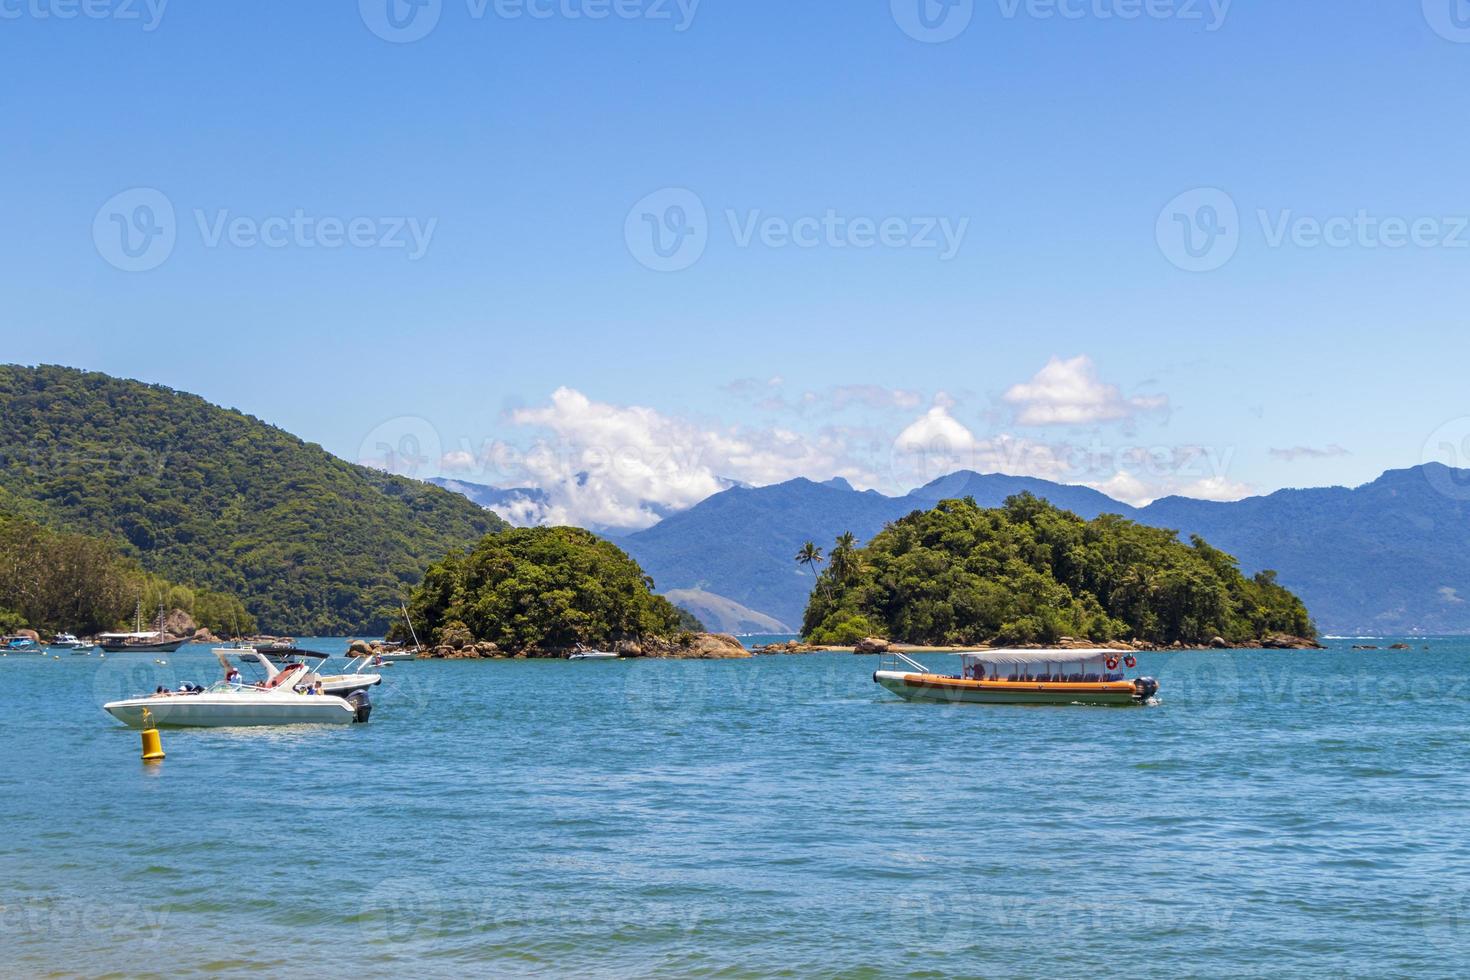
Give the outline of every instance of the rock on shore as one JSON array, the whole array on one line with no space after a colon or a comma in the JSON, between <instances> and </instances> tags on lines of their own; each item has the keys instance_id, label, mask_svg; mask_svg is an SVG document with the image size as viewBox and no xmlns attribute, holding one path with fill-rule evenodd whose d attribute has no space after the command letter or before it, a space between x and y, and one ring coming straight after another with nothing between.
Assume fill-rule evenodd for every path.
<instances>
[{"instance_id":1,"label":"rock on shore","mask_svg":"<svg viewBox=\"0 0 1470 980\"><path fill-rule=\"evenodd\" d=\"M753 656L752 652L744 647L734 635L719 633L697 633L666 640L656 640L642 644L641 656L666 659L741 659Z\"/></svg>"}]
</instances>

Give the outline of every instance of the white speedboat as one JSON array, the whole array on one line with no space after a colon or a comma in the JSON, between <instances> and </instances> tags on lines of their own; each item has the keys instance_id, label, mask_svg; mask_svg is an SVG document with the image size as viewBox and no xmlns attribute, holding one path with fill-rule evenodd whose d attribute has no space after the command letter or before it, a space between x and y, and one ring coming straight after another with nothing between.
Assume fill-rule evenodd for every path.
<instances>
[{"instance_id":1,"label":"white speedboat","mask_svg":"<svg viewBox=\"0 0 1470 980\"><path fill-rule=\"evenodd\" d=\"M80 640L74 635L67 633L58 633L47 646L51 649L63 649L72 651L73 655L86 655L92 649L93 644Z\"/></svg>"},{"instance_id":2,"label":"white speedboat","mask_svg":"<svg viewBox=\"0 0 1470 980\"><path fill-rule=\"evenodd\" d=\"M332 659L329 654L297 649L287 653L258 651L273 668L283 669L292 664L300 664L307 667L307 672L296 681L295 685L298 690L314 689L319 682L321 692L346 698L355 691L364 691L369 688L381 684L382 678L380 674L364 672L372 658L368 655L350 659L343 673L324 673L325 664Z\"/></svg>"},{"instance_id":3,"label":"white speedboat","mask_svg":"<svg viewBox=\"0 0 1470 980\"><path fill-rule=\"evenodd\" d=\"M619 653L592 649L579 645L569 656L568 660L614 660L619 659Z\"/></svg>"},{"instance_id":4,"label":"white speedboat","mask_svg":"<svg viewBox=\"0 0 1470 980\"><path fill-rule=\"evenodd\" d=\"M304 664L292 664L278 671L263 656L252 650L215 650L227 678L205 689L165 691L104 704L104 710L131 727L142 728L149 722L160 727L234 727L306 724L346 724L367 720L372 708L362 690L348 698L296 690L298 684L309 671ZM241 668L267 675L263 682L248 683Z\"/></svg>"}]
</instances>

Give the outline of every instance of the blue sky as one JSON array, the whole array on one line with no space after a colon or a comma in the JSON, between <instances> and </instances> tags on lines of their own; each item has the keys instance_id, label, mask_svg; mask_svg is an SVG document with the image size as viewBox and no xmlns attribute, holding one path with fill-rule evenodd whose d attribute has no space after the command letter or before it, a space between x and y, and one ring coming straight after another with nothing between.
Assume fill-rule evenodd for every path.
<instances>
[{"instance_id":1,"label":"blue sky","mask_svg":"<svg viewBox=\"0 0 1470 980\"><path fill-rule=\"evenodd\" d=\"M419 11L390 0L159 6L156 0L0 0L4 90L4 360L69 364L169 384L261 417L354 460L382 445L409 449L414 473L547 486L559 497L552 519L646 523L649 506L683 507L727 478L762 483L800 473L899 490L955 462L1091 483L1138 501L1167 491L1229 497L1287 486L1366 482L1385 468L1464 459L1470 204L1464 180L1470 3L1444 2L1131 0L874 0L846 4L713 0L431 0Z\"/></svg>"}]
</instances>

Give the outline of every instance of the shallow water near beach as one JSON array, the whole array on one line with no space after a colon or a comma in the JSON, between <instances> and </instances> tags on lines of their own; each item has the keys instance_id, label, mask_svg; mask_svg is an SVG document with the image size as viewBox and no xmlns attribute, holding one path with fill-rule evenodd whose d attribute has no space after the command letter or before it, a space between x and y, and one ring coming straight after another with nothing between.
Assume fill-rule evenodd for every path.
<instances>
[{"instance_id":1,"label":"shallow water near beach","mask_svg":"<svg viewBox=\"0 0 1470 980\"><path fill-rule=\"evenodd\" d=\"M1 657L0 933L5 975L271 973L337 976L506 974L635 976L890 975L1462 974L1470 969L1470 639L1417 639L1410 652L1356 651L1336 640L1328 651L1141 654L1140 670L1161 679L1160 703L1142 708L947 706L901 703L870 682L878 658L831 654L707 662L416 662L387 668L370 724L342 728L164 732L165 762L143 765L137 735L100 711L103 701L219 673L206 647L188 647L157 665L149 655ZM930 668L953 670L957 657L923 655ZM344 639L302 645L341 651Z\"/></svg>"}]
</instances>

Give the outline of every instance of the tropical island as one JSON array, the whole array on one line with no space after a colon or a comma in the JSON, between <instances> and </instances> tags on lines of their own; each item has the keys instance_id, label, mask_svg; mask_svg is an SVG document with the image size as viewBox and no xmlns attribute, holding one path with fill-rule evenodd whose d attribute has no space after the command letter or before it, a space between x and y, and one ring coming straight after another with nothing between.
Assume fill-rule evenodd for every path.
<instances>
[{"instance_id":1,"label":"tropical island","mask_svg":"<svg viewBox=\"0 0 1470 980\"><path fill-rule=\"evenodd\" d=\"M872 636L912 645L1042 645L1070 639L1095 643L1124 642L1138 646L1315 646L1315 628L1304 604L1267 570L1247 578L1234 558L1196 536L1187 545L1172 531L1145 526L1112 514L1088 521L1025 493L991 509L980 508L972 498L948 500L895 521L860 549L850 534L839 538L819 575L820 549L810 542L795 558L816 576L801 632L810 644L850 645Z\"/></svg>"},{"instance_id":2,"label":"tropical island","mask_svg":"<svg viewBox=\"0 0 1470 980\"><path fill-rule=\"evenodd\" d=\"M605 649L626 656L659 656L711 658L749 656L736 638L706 633L696 619L653 591L653 582L634 561L615 545L583 529L567 527L516 528L487 535L470 551L455 549L430 567L407 603L408 620L396 620L389 632L389 640L410 640L419 630L435 656L456 658L561 657L580 647Z\"/></svg>"}]
</instances>

